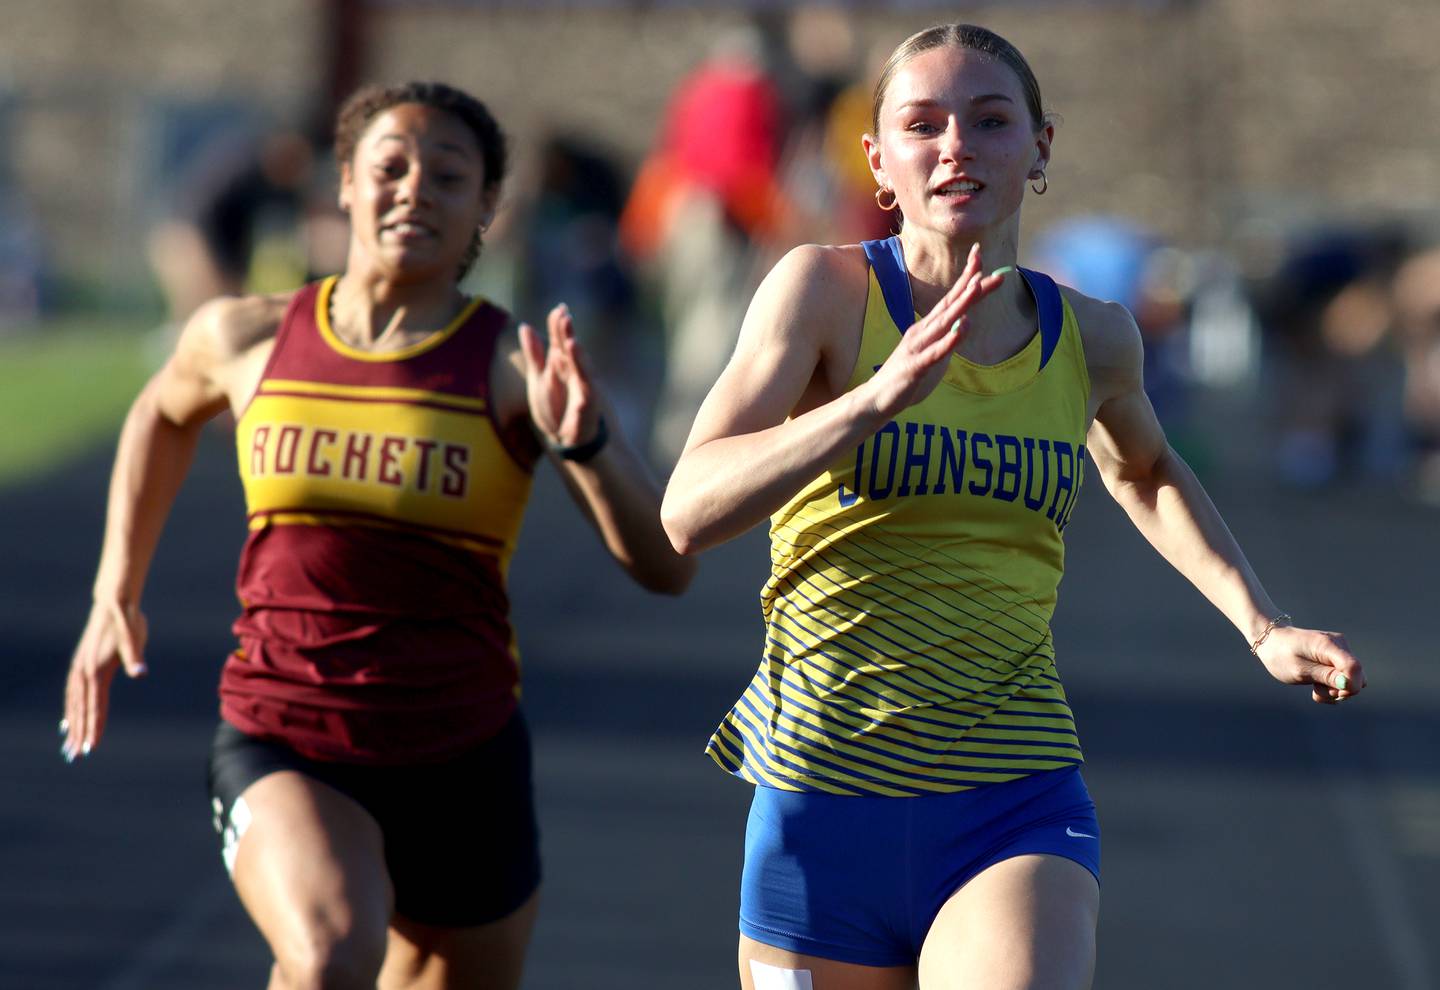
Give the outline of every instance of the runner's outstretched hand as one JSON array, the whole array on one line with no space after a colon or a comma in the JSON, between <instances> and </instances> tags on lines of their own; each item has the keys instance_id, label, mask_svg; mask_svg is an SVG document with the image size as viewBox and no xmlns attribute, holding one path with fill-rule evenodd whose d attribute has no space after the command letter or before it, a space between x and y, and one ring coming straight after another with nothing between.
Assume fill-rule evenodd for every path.
<instances>
[{"instance_id":1,"label":"runner's outstretched hand","mask_svg":"<svg viewBox=\"0 0 1440 990\"><path fill-rule=\"evenodd\" d=\"M129 677L145 676L144 648L147 635L147 621L137 605L126 605L113 601L95 601L72 659L65 690L64 713L59 729L63 738L61 752L68 762L88 754L99 742L105 727L111 683L118 667L123 667Z\"/></svg>"},{"instance_id":2,"label":"runner's outstretched hand","mask_svg":"<svg viewBox=\"0 0 1440 990\"><path fill-rule=\"evenodd\" d=\"M1355 696L1367 685L1362 665L1350 651L1343 634L1282 625L1272 630L1257 651L1260 660L1275 679L1283 683L1312 686L1312 699L1318 703L1333 704Z\"/></svg>"},{"instance_id":3,"label":"runner's outstretched hand","mask_svg":"<svg viewBox=\"0 0 1440 990\"><path fill-rule=\"evenodd\" d=\"M549 338L548 345L541 340L529 324L520 324L519 333L524 362L528 403L532 420L544 440L557 447L581 445L593 438L599 427L600 405L584 354L575 338L572 317L567 306L560 303L549 312L547 320Z\"/></svg>"}]
</instances>

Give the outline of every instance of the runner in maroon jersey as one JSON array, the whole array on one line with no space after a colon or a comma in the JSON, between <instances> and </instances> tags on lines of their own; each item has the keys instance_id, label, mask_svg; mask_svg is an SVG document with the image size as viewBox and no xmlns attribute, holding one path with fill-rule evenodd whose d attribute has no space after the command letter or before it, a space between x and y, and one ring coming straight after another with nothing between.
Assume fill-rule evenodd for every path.
<instances>
[{"instance_id":1,"label":"runner in maroon jersey","mask_svg":"<svg viewBox=\"0 0 1440 990\"><path fill-rule=\"evenodd\" d=\"M243 607L221 682L221 717L210 759L212 803L225 861L240 897L275 954L270 987L516 987L533 921L540 878L526 727L518 705L518 668L504 579L538 459L547 451L616 560L646 589L676 594L687 586L693 566L675 553L659 524L659 489L606 413L562 304L548 314L548 344L526 325L512 335L507 313L456 288L494 214L506 160L504 136L481 102L442 84L414 83L356 93L340 111L336 130L341 202L353 222L346 272L284 296L217 298L191 318L171 359L146 386L126 420L116 460L94 606L72 662L66 690L63 753L71 760L99 744L115 670L141 676L146 627L138 606L150 558L206 420L232 409L250 527L236 583Z\"/></svg>"}]
</instances>

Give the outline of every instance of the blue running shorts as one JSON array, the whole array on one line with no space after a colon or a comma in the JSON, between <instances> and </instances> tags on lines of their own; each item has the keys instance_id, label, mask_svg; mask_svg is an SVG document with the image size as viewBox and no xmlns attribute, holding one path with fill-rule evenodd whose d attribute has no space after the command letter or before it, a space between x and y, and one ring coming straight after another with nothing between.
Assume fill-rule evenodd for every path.
<instances>
[{"instance_id":1,"label":"blue running shorts","mask_svg":"<svg viewBox=\"0 0 1440 990\"><path fill-rule=\"evenodd\" d=\"M1099 879L1100 833L1093 803L1078 768L1067 768L953 793L916 797L841 796L757 786L747 826L740 912L740 933L754 940L802 954L870 966L914 965L933 920L953 893L986 868L1002 860L1025 854L1052 854L1081 864Z\"/></svg>"}]
</instances>

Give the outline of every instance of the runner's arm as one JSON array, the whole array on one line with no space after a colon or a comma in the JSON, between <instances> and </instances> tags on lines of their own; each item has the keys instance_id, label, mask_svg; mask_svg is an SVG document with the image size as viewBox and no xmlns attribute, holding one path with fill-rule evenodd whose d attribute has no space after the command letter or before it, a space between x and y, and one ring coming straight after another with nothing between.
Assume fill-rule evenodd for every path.
<instances>
[{"instance_id":1,"label":"runner's arm","mask_svg":"<svg viewBox=\"0 0 1440 990\"><path fill-rule=\"evenodd\" d=\"M166 519L191 462L205 422L226 407L223 373L234 358L235 343L247 336L235 327L237 301L225 299L202 306L186 325L173 355L148 382L132 405L122 427L109 486L104 536L88 620L72 659L66 687L64 751L69 758L89 752L101 740L108 706L108 687L118 664L132 677L143 676L146 627L140 604L145 580Z\"/></svg>"},{"instance_id":2,"label":"runner's arm","mask_svg":"<svg viewBox=\"0 0 1440 990\"><path fill-rule=\"evenodd\" d=\"M703 404L667 487L661 517L672 542L684 553L694 553L736 537L761 522L838 457L875 432L892 416L927 395L938 383L964 331L963 313L971 302L1002 284L1000 277L982 278L978 251L973 251L965 272L930 313L911 327L876 375L855 389L845 390L846 381L825 380L825 366L847 332L858 336L869 270L842 249L806 245L790 251L762 282L744 319L736 350ZM818 400L796 413L808 389ZM849 377L849 367L832 377Z\"/></svg>"},{"instance_id":3,"label":"runner's arm","mask_svg":"<svg viewBox=\"0 0 1440 990\"><path fill-rule=\"evenodd\" d=\"M1266 592L1227 525L1191 469L1169 445L1142 385L1143 345L1133 318L1122 306L1091 302L1082 315L1082 324L1090 328L1086 337L1087 361L1098 404L1088 439L1088 450L1106 486L1147 541L1233 624L1251 645L1266 636L1258 655L1272 676L1284 683L1310 684L1316 701L1335 701L1356 694L1365 684L1363 670L1340 634L1285 626L1270 628L1281 613Z\"/></svg>"},{"instance_id":4,"label":"runner's arm","mask_svg":"<svg viewBox=\"0 0 1440 990\"><path fill-rule=\"evenodd\" d=\"M613 411L607 406L576 337L568 308L560 304L552 309L547 317L548 341L544 343L529 325L520 326L520 347L507 366L520 372L507 387L523 389L531 424L546 443L548 454L582 513L593 524L612 556L640 586L654 592L670 594L683 593L693 576L696 563L675 552L660 525L660 490L643 461L628 442Z\"/></svg>"}]
</instances>

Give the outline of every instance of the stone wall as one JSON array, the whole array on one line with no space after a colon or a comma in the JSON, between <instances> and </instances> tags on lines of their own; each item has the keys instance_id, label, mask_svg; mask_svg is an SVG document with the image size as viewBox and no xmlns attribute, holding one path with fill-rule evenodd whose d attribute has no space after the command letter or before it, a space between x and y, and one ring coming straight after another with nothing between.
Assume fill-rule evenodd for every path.
<instances>
[{"instance_id":1,"label":"stone wall","mask_svg":"<svg viewBox=\"0 0 1440 990\"><path fill-rule=\"evenodd\" d=\"M312 53L320 47L318 5L300 0L255 0L222 4L206 0L5 0L0 39L0 109L7 146L0 154L0 179L9 178L19 187L46 234L54 264L68 273L103 282L133 281L144 276L143 232L154 206L140 195L153 184L143 172L156 161L149 146L156 106L204 101L250 107L259 117L288 118L300 110L312 88Z\"/></svg>"},{"instance_id":2,"label":"stone wall","mask_svg":"<svg viewBox=\"0 0 1440 990\"><path fill-rule=\"evenodd\" d=\"M1062 114L1049 195L1026 206L1031 229L1073 212L1110 211L1132 215L1185 243L1222 243L1253 218L1432 211L1440 201L1440 9L1435 0L1390 0L1377 6L1337 0L1178 0L1168 3L1034 2L943 7L856 5L851 13L862 50L888 48L915 28L956 16L998 29L1024 50L1042 81L1048 105ZM0 47L0 107L8 107L9 168L44 223L63 266L102 279L137 278L144 268L136 250L148 213L136 194L145 185L147 116L158 102L197 99L241 101L272 117L297 117L323 94L327 44L321 0L106 0L8 0ZM520 177L536 140L554 129L589 136L630 165L644 152L671 86L742 13L722 5L503 3L356 3L365 13L364 76L379 80L445 78L482 95L514 136Z\"/></svg>"}]
</instances>

